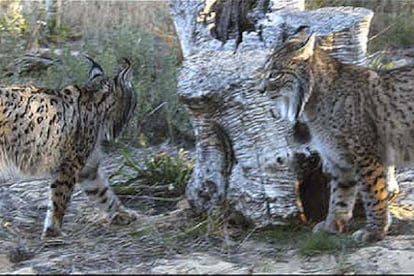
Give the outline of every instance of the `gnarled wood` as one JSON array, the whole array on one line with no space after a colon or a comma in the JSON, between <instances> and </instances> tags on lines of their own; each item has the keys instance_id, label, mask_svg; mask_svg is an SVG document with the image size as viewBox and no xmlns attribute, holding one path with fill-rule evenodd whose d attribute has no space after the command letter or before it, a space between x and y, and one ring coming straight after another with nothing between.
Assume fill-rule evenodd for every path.
<instances>
[{"instance_id":1,"label":"gnarled wood","mask_svg":"<svg viewBox=\"0 0 414 276\"><path fill-rule=\"evenodd\" d=\"M348 62L360 62L364 59L369 25L373 13L367 9L347 7L327 8L311 11L302 11L303 1L288 0L258 1L215 0L197 1L172 0L171 10L184 54L184 61L179 75L178 95L190 112L196 138L196 161L192 178L187 188L187 197L194 209L201 212L223 204L240 213L248 220L259 226L281 223L300 214L302 207L297 204L298 192L301 197L305 215L319 219L326 211L323 204L327 200L326 177L321 171L318 156L314 154L307 156L297 153L292 169L288 169L285 157L288 150L301 151L295 140L306 139L306 130L302 134L299 126L293 126L284 121L273 111L271 101L256 88L262 68L271 48L277 46L285 35L302 25L309 25L323 41L322 45L334 55ZM240 33L240 28L235 32L233 21L246 19L253 24ZM235 13L228 11L235 3L248 4ZM214 12L225 12L206 19L212 4ZM315 198L319 195L320 206L315 208ZM294 182L300 183L295 189Z\"/></svg>"}]
</instances>

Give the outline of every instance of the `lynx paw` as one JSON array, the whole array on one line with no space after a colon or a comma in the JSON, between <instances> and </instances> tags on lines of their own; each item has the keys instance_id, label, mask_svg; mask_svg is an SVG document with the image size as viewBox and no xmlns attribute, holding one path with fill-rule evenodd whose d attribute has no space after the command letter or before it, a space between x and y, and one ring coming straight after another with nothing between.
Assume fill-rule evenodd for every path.
<instances>
[{"instance_id":1,"label":"lynx paw","mask_svg":"<svg viewBox=\"0 0 414 276\"><path fill-rule=\"evenodd\" d=\"M55 238L63 237L67 236L67 234L56 228L50 227L46 228L48 229L43 230L41 237L41 240L52 240Z\"/></svg>"},{"instance_id":2,"label":"lynx paw","mask_svg":"<svg viewBox=\"0 0 414 276\"><path fill-rule=\"evenodd\" d=\"M361 244L378 241L384 239L384 238L386 234L384 231L370 231L367 229L361 229L359 230L358 230L352 234L352 237L354 241Z\"/></svg>"},{"instance_id":3,"label":"lynx paw","mask_svg":"<svg viewBox=\"0 0 414 276\"><path fill-rule=\"evenodd\" d=\"M50 226L43 230L41 237L41 240L45 240L45 239L57 237L61 235L61 230L56 227Z\"/></svg>"},{"instance_id":4,"label":"lynx paw","mask_svg":"<svg viewBox=\"0 0 414 276\"><path fill-rule=\"evenodd\" d=\"M110 219L110 223L112 224L119 225L127 225L138 219L139 215L136 211L127 209L120 209L122 210L118 210L115 214L114 213Z\"/></svg>"},{"instance_id":5,"label":"lynx paw","mask_svg":"<svg viewBox=\"0 0 414 276\"><path fill-rule=\"evenodd\" d=\"M322 221L320 222L314 226L312 232L315 233L321 232L332 233L337 233L341 232L341 229L337 229L339 228L333 223L329 223L326 221Z\"/></svg>"}]
</instances>

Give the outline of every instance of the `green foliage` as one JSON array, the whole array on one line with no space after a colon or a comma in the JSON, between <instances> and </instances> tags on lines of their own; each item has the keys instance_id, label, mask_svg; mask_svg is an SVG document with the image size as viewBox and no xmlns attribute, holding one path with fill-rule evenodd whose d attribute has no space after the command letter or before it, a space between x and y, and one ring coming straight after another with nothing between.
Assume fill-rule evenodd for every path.
<instances>
[{"instance_id":1,"label":"green foliage","mask_svg":"<svg viewBox=\"0 0 414 276\"><path fill-rule=\"evenodd\" d=\"M58 25L55 21L57 19L53 19L55 20L52 20L53 25L47 25L48 29L46 33L48 35L43 39L47 40L45 42L49 41L50 42L64 44L66 40L67 40L69 36L71 31L71 27L69 25L62 23Z\"/></svg>"},{"instance_id":2,"label":"green foliage","mask_svg":"<svg viewBox=\"0 0 414 276\"><path fill-rule=\"evenodd\" d=\"M333 235L325 233L312 233L309 228L302 225L284 225L280 226L274 226L266 228L256 232L254 236L255 239L267 241L267 242L272 241L279 245L286 246L292 246L293 244L297 245L300 254L305 255L309 255L326 253L343 252L351 249L357 246L352 239L352 238L346 235L338 234Z\"/></svg>"},{"instance_id":3,"label":"green foliage","mask_svg":"<svg viewBox=\"0 0 414 276\"><path fill-rule=\"evenodd\" d=\"M38 78L32 80L36 85L48 87L53 88L60 88L72 84L79 84L85 82L87 78L90 65L83 57L74 57L71 53L71 47L64 47L59 55L55 54L52 54L52 58L57 61L55 64L47 68L46 72Z\"/></svg>"},{"instance_id":4,"label":"green foliage","mask_svg":"<svg viewBox=\"0 0 414 276\"><path fill-rule=\"evenodd\" d=\"M115 30L98 32L94 31L85 35L86 38L83 47L91 56L96 57L97 61L102 64L104 68L116 68L119 60L124 57L128 57L132 61L134 72L134 85L138 101L134 123L135 128L125 134L133 139L139 137L154 144L162 143L167 137L174 142L182 137L192 136L190 122L185 109L180 103L176 94L178 68L177 67L176 46L170 46L165 44L151 32L143 29L130 27L125 23Z\"/></svg>"},{"instance_id":5,"label":"green foliage","mask_svg":"<svg viewBox=\"0 0 414 276\"><path fill-rule=\"evenodd\" d=\"M370 39L369 43L369 47L371 52L375 51L389 48L393 49L398 48L406 48L414 46L414 15L401 16L394 14L383 14L381 19L387 27L379 32Z\"/></svg>"},{"instance_id":6,"label":"green foliage","mask_svg":"<svg viewBox=\"0 0 414 276\"><path fill-rule=\"evenodd\" d=\"M26 20L21 11L22 9L22 5L21 0L13 0L1 4L7 7L4 13L0 14L0 32L2 33L4 32L13 34L19 36L26 33L28 28Z\"/></svg>"},{"instance_id":7,"label":"green foliage","mask_svg":"<svg viewBox=\"0 0 414 276\"><path fill-rule=\"evenodd\" d=\"M370 53L381 50L412 47L414 46L414 36L412 35L414 32L414 6L412 1L382 1L356 0L306 0L306 9L316 9L324 7L347 6L370 8L374 13L374 17L371 23L370 34L370 38L368 46L368 50Z\"/></svg>"},{"instance_id":8,"label":"green foliage","mask_svg":"<svg viewBox=\"0 0 414 276\"><path fill-rule=\"evenodd\" d=\"M303 255L310 255L319 253L323 253L342 252L356 246L356 245L352 238L344 235L338 234L333 235L326 233L308 233L303 235L299 241L298 240L299 252Z\"/></svg>"},{"instance_id":9,"label":"green foliage","mask_svg":"<svg viewBox=\"0 0 414 276\"><path fill-rule=\"evenodd\" d=\"M122 148L121 151L125 159L122 166L118 170L112 174L110 178L118 176L126 176L126 180L118 182L112 185L116 193L121 194L136 194L140 195L144 194L159 198L164 198L168 199L181 197L185 192L186 185L190 178L194 165L194 161L188 158L188 153L182 149L179 149L175 157L163 152L154 155L145 157L143 165L139 165L137 160L133 159L127 149Z\"/></svg>"},{"instance_id":10,"label":"green foliage","mask_svg":"<svg viewBox=\"0 0 414 276\"><path fill-rule=\"evenodd\" d=\"M1 47L0 58L0 64L3 68L13 60L17 56L22 53L24 46L25 42L22 40L26 34L27 28L27 24L25 19L21 12L22 7L21 4L21 0L7 1L9 2L0 3L3 6L0 8L4 11L0 15L0 43Z\"/></svg>"},{"instance_id":11,"label":"green foliage","mask_svg":"<svg viewBox=\"0 0 414 276\"><path fill-rule=\"evenodd\" d=\"M305 3L306 9L310 9L311 10L320 8L326 6L325 1L326 0L306 0Z\"/></svg>"},{"instance_id":12,"label":"green foliage","mask_svg":"<svg viewBox=\"0 0 414 276\"><path fill-rule=\"evenodd\" d=\"M255 239L268 242L273 241L278 244L286 245L292 243L292 241L296 242L300 239L310 230L300 225L281 225L279 226L273 226L267 227L257 231L253 236Z\"/></svg>"}]
</instances>

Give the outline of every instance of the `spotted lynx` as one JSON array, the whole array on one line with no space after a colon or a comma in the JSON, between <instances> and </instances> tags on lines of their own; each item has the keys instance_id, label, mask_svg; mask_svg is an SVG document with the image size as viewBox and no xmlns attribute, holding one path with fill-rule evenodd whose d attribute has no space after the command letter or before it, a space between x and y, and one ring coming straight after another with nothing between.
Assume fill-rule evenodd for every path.
<instances>
[{"instance_id":1,"label":"spotted lynx","mask_svg":"<svg viewBox=\"0 0 414 276\"><path fill-rule=\"evenodd\" d=\"M300 27L296 33L287 38L283 45L274 49L266 62L261 89L269 96L283 117L291 121L301 121L308 125L311 136L310 147L318 152L323 162L323 169L331 175L329 211L326 220L316 225L313 231L342 232L351 217L357 193L361 193L366 215L366 227L355 232L352 237L360 242L382 240L387 233L390 223L389 209L387 197L388 191L397 184L393 174L393 166L414 164L414 65L388 70L375 70L355 65L345 64L330 56L318 47L315 34L309 32L309 27Z\"/></svg>"},{"instance_id":2,"label":"spotted lynx","mask_svg":"<svg viewBox=\"0 0 414 276\"><path fill-rule=\"evenodd\" d=\"M52 237L61 235L63 217L71 196L75 183L79 182L84 192L116 223L128 223L137 218L136 214L124 207L108 185L106 180L99 170L100 158L100 145L102 140L115 138L133 114L136 104L136 98L131 84L132 70L130 63L126 60L126 65L113 79L106 76L100 66L88 57L92 64L86 84L82 86L67 86L60 90L55 90L31 86L14 86L0 87L0 168L3 175L48 175L52 177L48 207L42 237Z\"/></svg>"}]
</instances>

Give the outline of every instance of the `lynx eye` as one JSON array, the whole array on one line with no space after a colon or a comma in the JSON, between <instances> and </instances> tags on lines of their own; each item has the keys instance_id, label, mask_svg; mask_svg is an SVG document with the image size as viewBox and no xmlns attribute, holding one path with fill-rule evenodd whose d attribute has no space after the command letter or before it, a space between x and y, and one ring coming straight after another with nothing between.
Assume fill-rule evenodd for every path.
<instances>
[{"instance_id":1,"label":"lynx eye","mask_svg":"<svg viewBox=\"0 0 414 276\"><path fill-rule=\"evenodd\" d=\"M280 80L283 76L283 74L281 73L274 73L276 74L272 74L270 77L270 81L276 81Z\"/></svg>"}]
</instances>

